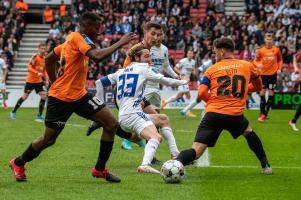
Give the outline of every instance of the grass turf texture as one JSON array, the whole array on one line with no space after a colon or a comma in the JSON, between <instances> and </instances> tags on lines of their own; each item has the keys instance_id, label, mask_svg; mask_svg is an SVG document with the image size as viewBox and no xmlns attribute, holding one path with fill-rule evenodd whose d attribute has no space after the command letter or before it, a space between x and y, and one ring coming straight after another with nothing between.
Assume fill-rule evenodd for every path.
<instances>
[{"instance_id":1,"label":"grass turf texture","mask_svg":"<svg viewBox=\"0 0 301 200\"><path fill-rule=\"evenodd\" d=\"M261 139L275 174L269 176L260 174L261 169L258 161L248 147L243 136L234 141L229 133L224 132L219 139L215 148L209 148L211 166L250 166L239 168L235 167L225 168L212 167L206 168L196 168L192 166L186 167L186 177L181 184L165 184L159 175L147 174L137 174L136 169L142 160L143 149L135 145L132 151L121 150L121 139L117 137L108 166L111 171L122 178L122 182L118 184L110 184L101 179L94 179L89 172L94 165L98 154L100 130L89 137L85 136L86 128L90 122L75 115L69 121L56 144L42 153L40 157L27 165L27 176L29 180L27 183L16 183L8 166L10 159L22 153L32 140L40 135L43 131L43 123L34 122L37 110L21 108L17 114L17 119L12 122L9 118L9 111L0 110L0 118L1 122L0 135L0 199L4 200L23 199L73 199L132 199L221 199L301 199L300 189L301 181L301 134L289 130L288 121L293 115L295 111L271 111L270 118L263 124L257 123L258 111L248 111L246 114L253 128ZM198 114L198 118L187 120L179 116L179 110L164 110L163 112L169 115L176 139L180 150L191 146L199 121L200 111L194 110ZM157 152L157 157L164 162L170 158L166 142L163 142Z\"/></svg>"}]
</instances>

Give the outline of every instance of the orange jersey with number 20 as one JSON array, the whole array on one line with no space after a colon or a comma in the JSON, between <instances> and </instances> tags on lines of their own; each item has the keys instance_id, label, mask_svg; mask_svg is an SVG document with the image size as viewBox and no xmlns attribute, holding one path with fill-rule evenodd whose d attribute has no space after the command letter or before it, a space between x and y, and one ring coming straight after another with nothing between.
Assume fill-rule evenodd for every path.
<instances>
[{"instance_id":1,"label":"orange jersey with number 20","mask_svg":"<svg viewBox=\"0 0 301 200\"><path fill-rule=\"evenodd\" d=\"M243 60L231 59L224 59L219 62L213 65L207 69L202 80L202 84L207 85L210 91L209 98L207 102L206 108L206 112L212 112L229 115L238 116L243 114L245 108L248 90L248 85L251 79L259 77L256 67L251 63Z\"/></svg>"}]
</instances>

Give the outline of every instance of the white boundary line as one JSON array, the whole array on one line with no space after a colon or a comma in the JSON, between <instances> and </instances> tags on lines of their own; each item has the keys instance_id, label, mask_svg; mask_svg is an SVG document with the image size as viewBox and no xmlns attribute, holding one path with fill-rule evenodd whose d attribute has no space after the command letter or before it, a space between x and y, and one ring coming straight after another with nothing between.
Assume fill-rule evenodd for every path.
<instances>
[{"instance_id":1,"label":"white boundary line","mask_svg":"<svg viewBox=\"0 0 301 200\"><path fill-rule=\"evenodd\" d=\"M246 165L244 165L230 166L216 165L212 165L209 167L216 168L260 168L259 164L258 166ZM272 166L272 169L296 169L301 170L301 167L294 166L288 167L290 166Z\"/></svg>"}]
</instances>

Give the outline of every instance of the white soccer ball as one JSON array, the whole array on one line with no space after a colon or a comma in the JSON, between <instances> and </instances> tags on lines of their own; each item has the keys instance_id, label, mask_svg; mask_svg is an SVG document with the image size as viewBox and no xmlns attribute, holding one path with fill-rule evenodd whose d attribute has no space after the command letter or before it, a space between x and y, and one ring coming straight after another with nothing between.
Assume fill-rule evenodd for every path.
<instances>
[{"instance_id":1,"label":"white soccer ball","mask_svg":"<svg viewBox=\"0 0 301 200\"><path fill-rule=\"evenodd\" d=\"M180 183L183 178L185 174L185 169L182 163L176 160L167 160L162 166L160 172L162 179L167 183Z\"/></svg>"}]
</instances>

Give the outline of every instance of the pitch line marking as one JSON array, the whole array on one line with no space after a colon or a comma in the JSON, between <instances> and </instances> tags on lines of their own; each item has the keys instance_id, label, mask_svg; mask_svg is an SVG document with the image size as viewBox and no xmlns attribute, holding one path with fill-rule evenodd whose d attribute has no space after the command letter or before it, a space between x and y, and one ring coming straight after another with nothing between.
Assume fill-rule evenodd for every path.
<instances>
[{"instance_id":1,"label":"pitch line marking","mask_svg":"<svg viewBox=\"0 0 301 200\"><path fill-rule=\"evenodd\" d=\"M209 167L216 168L260 168L260 166L244 165L230 166L216 165L212 165ZM291 166L272 166L272 169L296 169L301 170L301 167L293 166L289 167Z\"/></svg>"}]
</instances>

